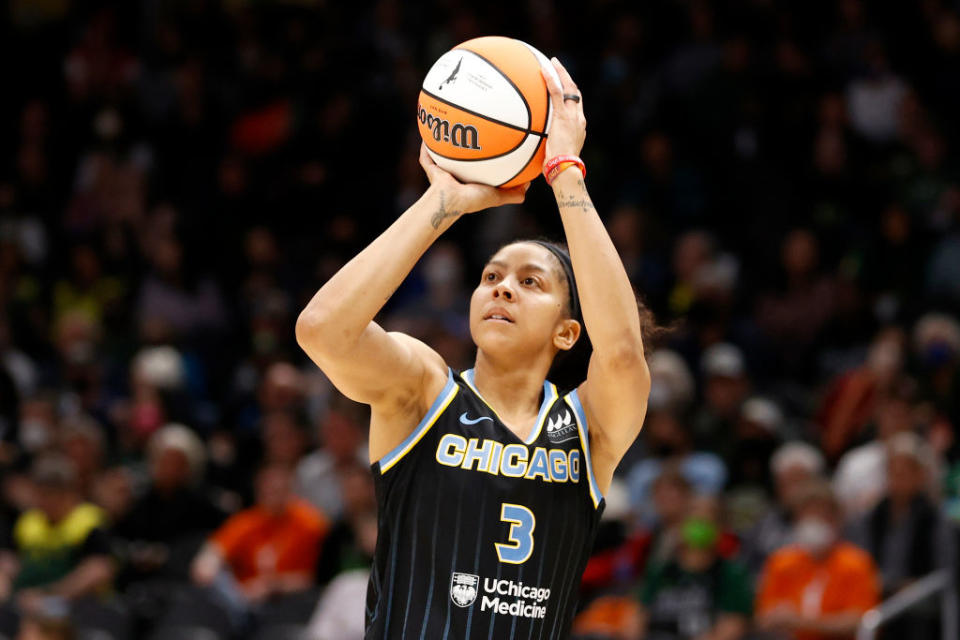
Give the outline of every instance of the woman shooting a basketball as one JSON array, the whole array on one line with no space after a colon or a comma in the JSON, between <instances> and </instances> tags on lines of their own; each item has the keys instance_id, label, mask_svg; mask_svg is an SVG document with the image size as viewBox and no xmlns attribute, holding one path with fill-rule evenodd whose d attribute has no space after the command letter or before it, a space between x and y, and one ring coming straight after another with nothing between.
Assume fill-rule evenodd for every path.
<instances>
[{"instance_id":1,"label":"woman shooting a basketball","mask_svg":"<svg viewBox=\"0 0 960 640\"><path fill-rule=\"evenodd\" d=\"M372 320L432 243L462 215L524 199L525 187L508 190L458 182L421 151L421 161L431 185L422 197L319 290L297 320L298 343L346 396L371 406L370 453L379 506L379 536L367 603L367 638L565 638L575 609L577 591L614 470L642 426L650 382L643 351L640 314L627 275L588 194L579 165L559 165L552 184L570 252L548 243L519 241L501 248L488 262L470 301L470 331L477 348L475 368L456 375L430 346L403 334L386 332ZM546 159L580 154L586 127L579 91L564 68L554 59L562 85L545 73L554 113L546 145ZM569 387L559 390L547 378L576 345L585 346L592 343L588 369Z\"/></svg>"}]
</instances>

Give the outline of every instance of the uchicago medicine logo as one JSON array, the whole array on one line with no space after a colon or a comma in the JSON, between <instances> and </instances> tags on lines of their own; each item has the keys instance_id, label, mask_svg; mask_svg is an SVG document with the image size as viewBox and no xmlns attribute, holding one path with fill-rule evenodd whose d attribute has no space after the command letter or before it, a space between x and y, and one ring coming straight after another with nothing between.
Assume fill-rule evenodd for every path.
<instances>
[{"instance_id":1,"label":"uchicago medicine logo","mask_svg":"<svg viewBox=\"0 0 960 640\"><path fill-rule=\"evenodd\" d=\"M454 572L451 578L451 582L450 593L452 601L459 607L469 607L476 599L478 591L479 579L477 575Z\"/></svg>"},{"instance_id":2,"label":"uchicago medicine logo","mask_svg":"<svg viewBox=\"0 0 960 640\"><path fill-rule=\"evenodd\" d=\"M541 619L545 618L551 589L514 581L509 579L483 578L482 583L483 596L481 596L480 611L487 611L497 614L515 617ZM481 579L478 575L453 572L451 578L450 595L453 603L460 607L469 607L476 602L481 586Z\"/></svg>"}]
</instances>

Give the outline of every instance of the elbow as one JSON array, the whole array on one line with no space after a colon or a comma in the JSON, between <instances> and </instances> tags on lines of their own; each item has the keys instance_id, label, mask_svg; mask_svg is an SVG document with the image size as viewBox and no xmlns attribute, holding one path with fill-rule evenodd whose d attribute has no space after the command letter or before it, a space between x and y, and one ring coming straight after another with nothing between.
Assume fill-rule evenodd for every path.
<instances>
[{"instance_id":1,"label":"elbow","mask_svg":"<svg viewBox=\"0 0 960 640\"><path fill-rule=\"evenodd\" d=\"M297 342L302 349L308 353L328 352L332 349L336 341L330 339L334 326L331 315L321 310L312 309L308 307L302 311L298 317L295 327L295 334Z\"/></svg>"}]
</instances>

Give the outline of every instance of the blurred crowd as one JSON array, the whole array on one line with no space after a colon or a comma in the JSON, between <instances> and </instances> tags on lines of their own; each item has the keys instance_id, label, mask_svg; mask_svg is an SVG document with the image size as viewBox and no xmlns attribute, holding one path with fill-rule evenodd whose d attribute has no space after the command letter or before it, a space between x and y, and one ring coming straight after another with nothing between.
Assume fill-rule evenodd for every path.
<instances>
[{"instance_id":1,"label":"blurred crowd","mask_svg":"<svg viewBox=\"0 0 960 640\"><path fill-rule=\"evenodd\" d=\"M960 178L957 172L960 100L960 5L954 0L807 0L490 1L280 0L9 0L0 16L0 50L7 61L0 117L0 637L56 640L93 628L113 639L202 637L292 637L307 625L312 640L361 638L366 574L376 537L376 509L365 444L366 412L337 393L294 344L294 319L318 286L423 192L414 110L422 76L440 53L473 36L495 34L518 37L563 60L585 95L591 192L638 291L671 332L649 357L653 382L646 425L609 491L604 524L584 579L576 637L614 640L733 640L750 634L801 640L850 636L863 611L937 568L956 569L956 524L960 517ZM428 341L456 369L470 366L473 354L467 323L468 296L485 257L510 239L562 234L549 191L538 183L523 204L467 217L431 249L384 311L382 323ZM899 621L886 637L937 638L937 607L924 605Z\"/></svg>"}]
</instances>

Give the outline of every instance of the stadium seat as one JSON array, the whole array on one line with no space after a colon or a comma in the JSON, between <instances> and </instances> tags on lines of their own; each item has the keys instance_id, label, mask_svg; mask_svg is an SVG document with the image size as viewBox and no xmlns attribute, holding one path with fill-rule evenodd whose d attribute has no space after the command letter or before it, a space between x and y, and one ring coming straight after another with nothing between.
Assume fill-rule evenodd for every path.
<instances>
[{"instance_id":1,"label":"stadium seat","mask_svg":"<svg viewBox=\"0 0 960 640\"><path fill-rule=\"evenodd\" d=\"M273 626L261 626L253 638L253 640L302 640L305 626L301 625L275 625Z\"/></svg>"},{"instance_id":2,"label":"stadium seat","mask_svg":"<svg viewBox=\"0 0 960 640\"><path fill-rule=\"evenodd\" d=\"M171 640L175 638L192 638L196 636L187 634L185 630L204 629L203 638L213 640L219 640L230 637L232 630L229 618L226 612L207 590L191 587L177 593L167 612L161 619L157 626L155 635ZM174 629L185 635L176 636Z\"/></svg>"},{"instance_id":3,"label":"stadium seat","mask_svg":"<svg viewBox=\"0 0 960 640\"><path fill-rule=\"evenodd\" d=\"M187 626L169 626L158 628L153 634L149 636L149 640L225 640L226 636L222 636L215 632L207 628L200 626Z\"/></svg>"},{"instance_id":4,"label":"stadium seat","mask_svg":"<svg viewBox=\"0 0 960 640\"><path fill-rule=\"evenodd\" d=\"M77 600L71 604L70 616L76 628L79 640L132 640L132 620L129 612L118 600L110 600L106 601L91 597Z\"/></svg>"}]
</instances>

